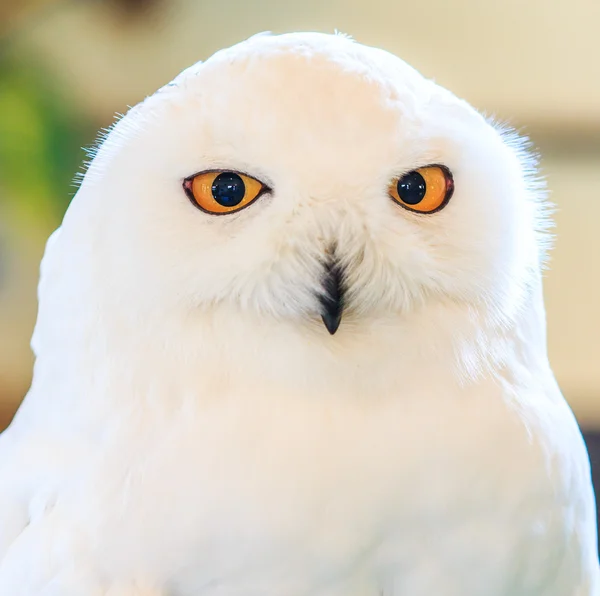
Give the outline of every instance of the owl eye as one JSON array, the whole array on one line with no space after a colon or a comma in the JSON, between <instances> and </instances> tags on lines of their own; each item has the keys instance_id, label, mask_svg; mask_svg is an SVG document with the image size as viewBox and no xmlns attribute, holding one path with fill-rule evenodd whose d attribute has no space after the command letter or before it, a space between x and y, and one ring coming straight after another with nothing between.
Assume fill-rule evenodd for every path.
<instances>
[{"instance_id":1,"label":"owl eye","mask_svg":"<svg viewBox=\"0 0 600 596\"><path fill-rule=\"evenodd\" d=\"M410 211L422 213L433 213L439 211L447 204L451 197L454 189L453 177L449 169L440 165L431 165L411 171L392 181L389 188L389 193L393 200Z\"/></svg>"},{"instance_id":2,"label":"owl eye","mask_svg":"<svg viewBox=\"0 0 600 596\"><path fill-rule=\"evenodd\" d=\"M183 184L185 192L192 203L201 210L211 214L220 215L236 212L248 206L269 188L257 180L247 175L232 171L220 171L206 171L185 179Z\"/></svg>"}]
</instances>

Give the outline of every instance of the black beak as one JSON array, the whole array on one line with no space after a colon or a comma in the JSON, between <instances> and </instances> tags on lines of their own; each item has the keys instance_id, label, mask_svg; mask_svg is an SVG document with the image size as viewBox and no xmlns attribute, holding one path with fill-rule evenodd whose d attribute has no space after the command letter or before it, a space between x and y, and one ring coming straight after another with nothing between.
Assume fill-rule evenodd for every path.
<instances>
[{"instance_id":1,"label":"black beak","mask_svg":"<svg viewBox=\"0 0 600 596\"><path fill-rule=\"evenodd\" d=\"M339 264L334 260L330 260L325 267L325 272L323 280L323 291L320 297L322 319L328 331L332 336L337 331L341 321L344 304L343 272Z\"/></svg>"}]
</instances>

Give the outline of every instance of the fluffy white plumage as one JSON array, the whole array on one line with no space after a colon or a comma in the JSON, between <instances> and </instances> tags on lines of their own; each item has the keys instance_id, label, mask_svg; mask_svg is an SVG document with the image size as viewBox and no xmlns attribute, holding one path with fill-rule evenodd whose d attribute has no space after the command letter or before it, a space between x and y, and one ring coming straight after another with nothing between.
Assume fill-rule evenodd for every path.
<instances>
[{"instance_id":1,"label":"fluffy white plumage","mask_svg":"<svg viewBox=\"0 0 600 596\"><path fill-rule=\"evenodd\" d=\"M594 505L587 454L574 419L557 386L547 360L540 270L544 251L544 204L531 162L517 141L493 126L469 106L389 54L337 35L259 35L187 70L120 120L102 143L60 228L51 238L42 265L39 318L32 342L37 357L31 390L11 427L0 438L0 595L6 596L596 596L600 591ZM239 170L265 182L273 190L239 213L217 218L194 208L181 189L184 177L210 169ZM387 187L393 177L431 163L445 164L454 174L455 192L446 209L428 216L407 212L388 198ZM324 255L333 247L346 272L347 301L339 331L331 337L319 318Z\"/></svg>"}]
</instances>

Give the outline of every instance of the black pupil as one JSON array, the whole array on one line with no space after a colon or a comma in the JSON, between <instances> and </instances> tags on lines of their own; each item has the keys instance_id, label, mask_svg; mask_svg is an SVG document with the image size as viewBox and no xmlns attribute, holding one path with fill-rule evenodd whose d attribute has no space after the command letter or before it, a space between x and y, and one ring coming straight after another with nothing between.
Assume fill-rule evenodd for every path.
<instances>
[{"instance_id":1,"label":"black pupil","mask_svg":"<svg viewBox=\"0 0 600 596\"><path fill-rule=\"evenodd\" d=\"M213 182L211 190L214 198L216 202L225 207L236 207L243 199L246 191L244 183L241 177L235 173L225 172L218 175Z\"/></svg>"},{"instance_id":2,"label":"black pupil","mask_svg":"<svg viewBox=\"0 0 600 596\"><path fill-rule=\"evenodd\" d=\"M410 205L416 205L422 201L426 193L426 183L422 175L416 171L413 171L400 178L397 184L397 189L398 195L403 202Z\"/></svg>"}]
</instances>

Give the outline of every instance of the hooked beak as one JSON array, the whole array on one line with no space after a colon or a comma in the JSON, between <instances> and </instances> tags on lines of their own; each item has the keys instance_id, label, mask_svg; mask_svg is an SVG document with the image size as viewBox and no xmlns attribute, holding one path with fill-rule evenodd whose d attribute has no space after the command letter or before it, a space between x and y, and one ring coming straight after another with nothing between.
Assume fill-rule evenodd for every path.
<instances>
[{"instance_id":1,"label":"hooked beak","mask_svg":"<svg viewBox=\"0 0 600 596\"><path fill-rule=\"evenodd\" d=\"M321 314L323 322L331 335L335 334L339 327L341 321L344 305L344 293L342 269L339 264L334 258L326 262L323 280L323 290L319 297L321 308Z\"/></svg>"}]
</instances>

